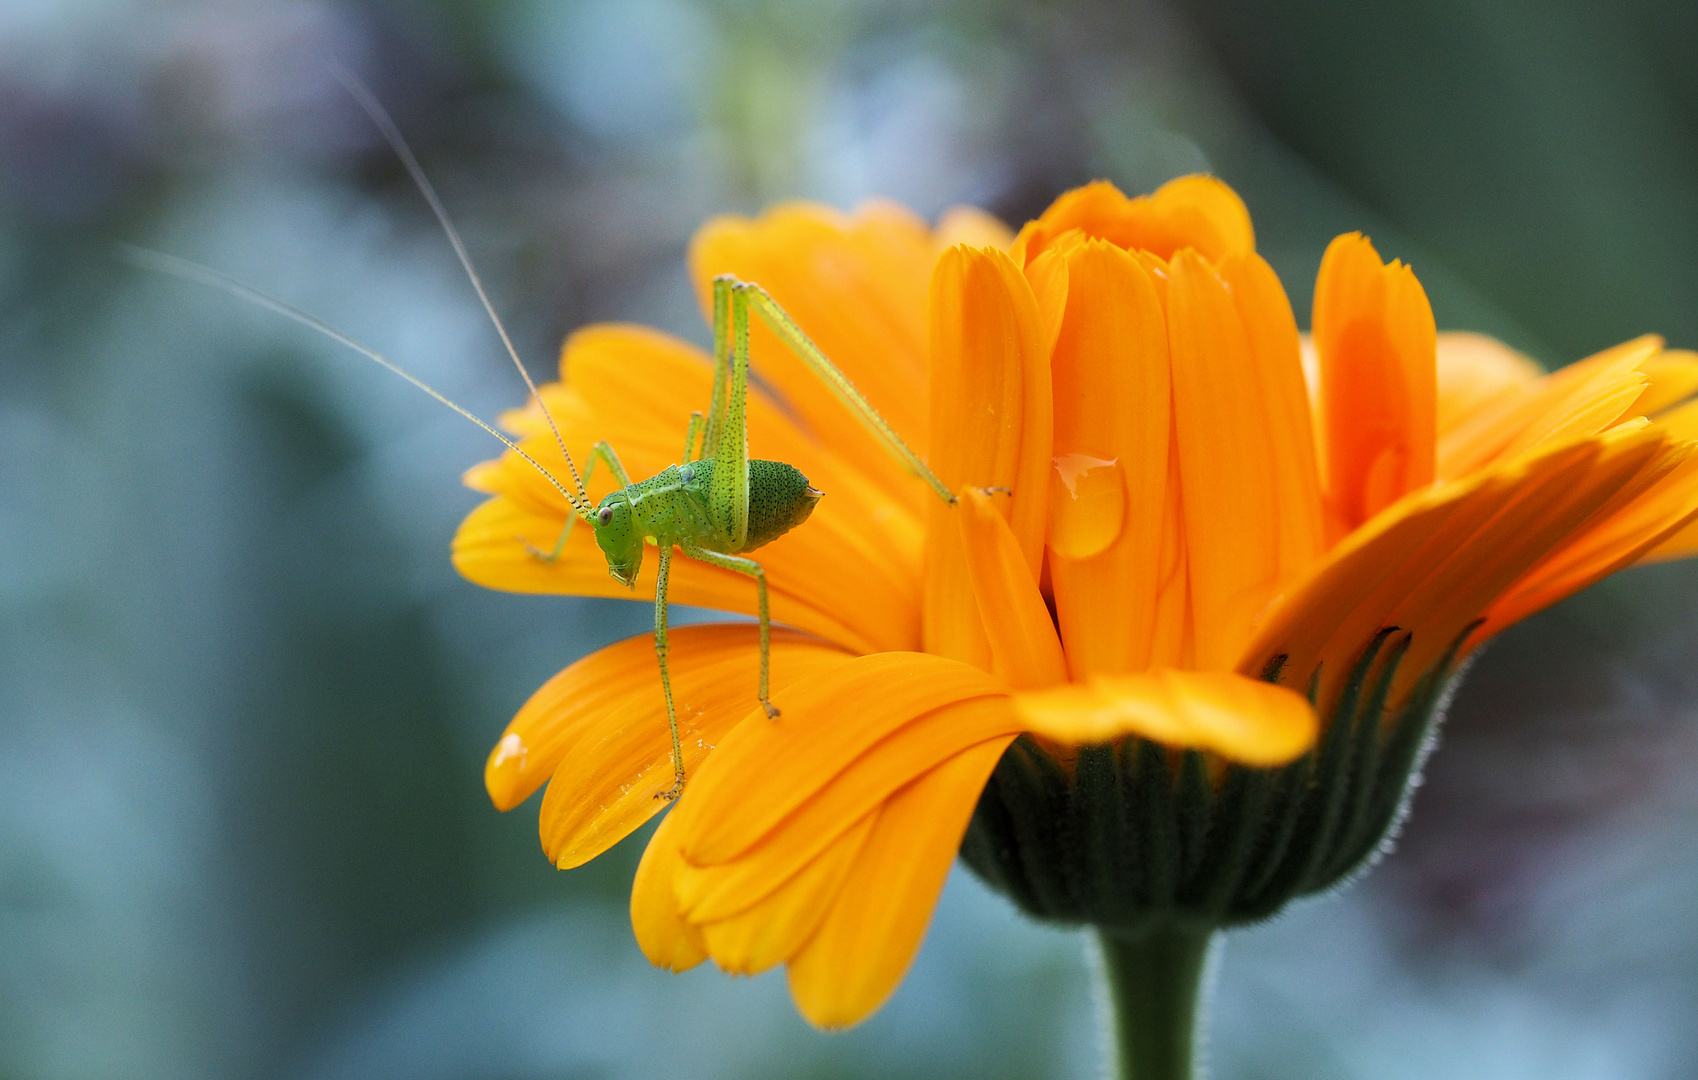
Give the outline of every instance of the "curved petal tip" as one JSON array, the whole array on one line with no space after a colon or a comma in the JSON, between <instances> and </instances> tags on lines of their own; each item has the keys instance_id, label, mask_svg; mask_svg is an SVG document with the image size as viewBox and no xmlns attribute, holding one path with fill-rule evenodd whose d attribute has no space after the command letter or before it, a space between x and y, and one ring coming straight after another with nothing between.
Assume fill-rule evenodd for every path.
<instances>
[{"instance_id":1,"label":"curved petal tip","mask_svg":"<svg viewBox=\"0 0 1698 1080\"><path fill-rule=\"evenodd\" d=\"M1159 670L1120 675L1098 675L1083 683L1016 694L1013 705L1028 731L1071 745L1101 743L1133 735L1178 747L1211 750L1240 763L1256 767L1280 766L1296 758L1313 746L1320 726L1308 699L1290 689L1233 673Z\"/></svg>"}]
</instances>

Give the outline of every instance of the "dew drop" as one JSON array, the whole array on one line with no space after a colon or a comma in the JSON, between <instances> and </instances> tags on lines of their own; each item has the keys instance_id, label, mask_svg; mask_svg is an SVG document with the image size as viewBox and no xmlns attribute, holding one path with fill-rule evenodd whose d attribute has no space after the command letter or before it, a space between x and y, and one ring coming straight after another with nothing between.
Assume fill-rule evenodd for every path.
<instances>
[{"instance_id":1,"label":"dew drop","mask_svg":"<svg viewBox=\"0 0 1698 1080\"><path fill-rule=\"evenodd\" d=\"M517 732L509 732L496 744L490 765L494 769L503 769L509 766L509 762L514 762L514 768L523 769L528 749Z\"/></svg>"},{"instance_id":2,"label":"dew drop","mask_svg":"<svg viewBox=\"0 0 1698 1080\"><path fill-rule=\"evenodd\" d=\"M1051 486L1049 534L1049 545L1056 554L1074 560L1087 559L1104 551L1116 540L1122 530L1125 514L1125 486L1119 461L1082 454L1067 454L1053 459L1059 483Z\"/></svg>"}]
</instances>

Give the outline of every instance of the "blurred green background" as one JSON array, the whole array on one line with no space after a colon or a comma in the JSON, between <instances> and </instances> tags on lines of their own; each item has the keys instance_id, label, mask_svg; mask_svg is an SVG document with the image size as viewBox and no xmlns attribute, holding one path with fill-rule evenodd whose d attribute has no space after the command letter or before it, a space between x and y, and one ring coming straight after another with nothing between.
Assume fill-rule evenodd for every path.
<instances>
[{"instance_id":1,"label":"blurred green background","mask_svg":"<svg viewBox=\"0 0 1698 1080\"><path fill-rule=\"evenodd\" d=\"M1488 330L1556 365L1649 329L1698 346L1698 7L1673 0L1137 3L874 0L438 0L431 2L8 0L0 4L0 1079L147 1078L1093 1077L1099 1058L1080 938L1028 924L958 871L914 972L885 1010L852 1034L824 1037L795 1018L780 977L657 974L631 942L624 907L637 844L569 874L552 871L536 844L535 803L499 816L481 792L482 760L511 713L545 678L587 650L647 628L643 605L489 594L452 574L447 540L475 499L457 475L492 452L486 437L390 376L272 316L117 262L120 240L164 248L231 271L373 343L486 416L522 394L419 196L330 73L331 56L357 69L393 111L457 217L525 356L546 372L565 332L592 320L633 319L705 339L682 266L683 244L704 216L801 196L843 205L888 194L927 214L972 201L1018 224L1069 185L1104 176L1133 192L1206 168L1238 187L1303 319L1320 253L1333 234L1359 227L1421 274L1443 327ZM1506 635L1474 668L1398 849L1368 881L1230 939L1213 1008L1213 1071L1219 1078L1677 1078L1698 1075L1698 570L1672 565L1628 573Z\"/></svg>"}]
</instances>

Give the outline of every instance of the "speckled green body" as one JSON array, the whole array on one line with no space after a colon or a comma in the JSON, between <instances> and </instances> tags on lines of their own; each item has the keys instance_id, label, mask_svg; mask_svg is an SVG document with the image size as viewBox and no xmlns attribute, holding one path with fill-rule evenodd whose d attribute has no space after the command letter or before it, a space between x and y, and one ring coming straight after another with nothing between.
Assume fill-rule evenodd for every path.
<instances>
[{"instance_id":1,"label":"speckled green body","mask_svg":"<svg viewBox=\"0 0 1698 1080\"><path fill-rule=\"evenodd\" d=\"M710 502L715 463L706 459L669 467L653 477L634 483L605 497L598 506L595 533L614 577L626 583L634 582L641 566L645 539L651 538L659 545L693 548L730 555L741 554L763 546L806 521L822 495L797 468L783 462L754 459L748 462L748 525L741 545L714 524ZM602 511L610 511L605 522L601 520Z\"/></svg>"},{"instance_id":2,"label":"speckled green body","mask_svg":"<svg viewBox=\"0 0 1698 1080\"><path fill-rule=\"evenodd\" d=\"M806 521L821 495L798 469L784 462L754 459L749 461L748 529L742 545L732 546L713 533L708 511L715 463L706 459L679 466L672 466L650 479L637 483L625 490L635 517L646 535L657 540L666 537L727 554L738 554L758 549Z\"/></svg>"}]
</instances>

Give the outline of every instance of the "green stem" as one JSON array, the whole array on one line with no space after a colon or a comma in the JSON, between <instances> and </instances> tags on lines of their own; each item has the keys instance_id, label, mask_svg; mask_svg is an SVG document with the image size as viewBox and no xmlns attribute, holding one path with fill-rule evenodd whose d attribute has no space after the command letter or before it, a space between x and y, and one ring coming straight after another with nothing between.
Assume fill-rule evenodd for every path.
<instances>
[{"instance_id":1,"label":"green stem","mask_svg":"<svg viewBox=\"0 0 1698 1080\"><path fill-rule=\"evenodd\" d=\"M1114 1025L1115 1068L1111 1075L1120 1080L1195 1080L1198 1063L1198 1017L1213 930L1172 927L1153 929L1135 936L1121 936L1105 931L1099 934L1109 1014Z\"/></svg>"}]
</instances>

